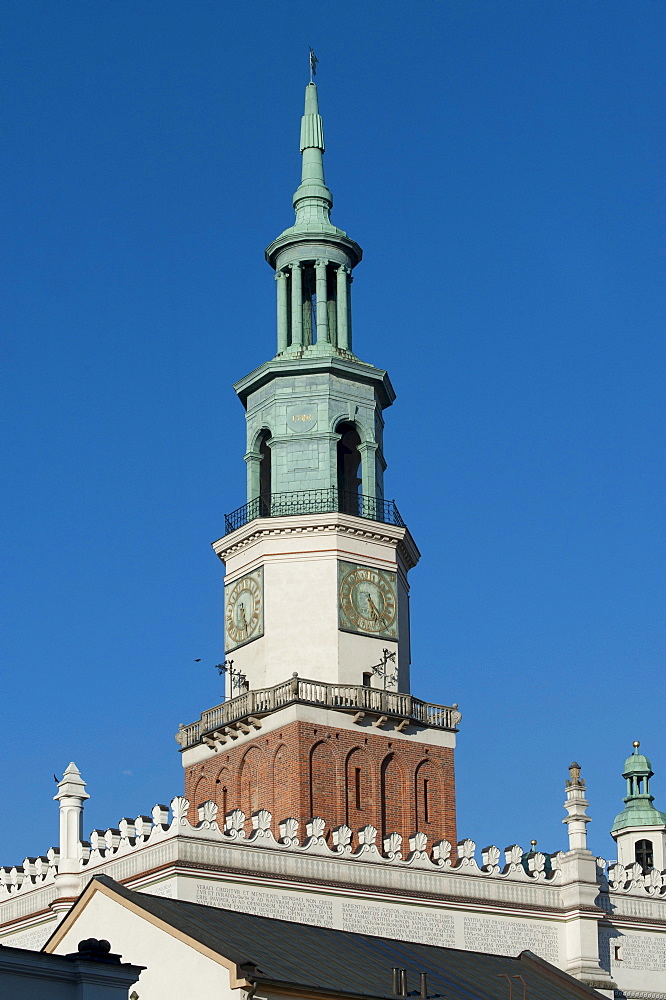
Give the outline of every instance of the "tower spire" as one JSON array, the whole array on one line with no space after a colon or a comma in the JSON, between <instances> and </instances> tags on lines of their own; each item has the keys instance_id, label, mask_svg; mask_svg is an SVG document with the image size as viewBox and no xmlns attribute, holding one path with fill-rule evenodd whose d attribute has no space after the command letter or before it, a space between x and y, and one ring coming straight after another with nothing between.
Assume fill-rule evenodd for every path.
<instances>
[{"instance_id":1,"label":"tower spire","mask_svg":"<svg viewBox=\"0 0 666 1000\"><path fill-rule=\"evenodd\" d=\"M351 339L351 271L362 258L362 249L329 219L334 199L324 179L323 155L325 150L323 122L319 110L317 86L310 81L305 88L304 112L301 120L300 149L302 159L301 182L294 195L295 222L271 243L266 251L266 259L275 270L277 283L277 356L301 359L305 356L338 356L354 358Z\"/></svg>"},{"instance_id":2,"label":"tower spire","mask_svg":"<svg viewBox=\"0 0 666 1000\"><path fill-rule=\"evenodd\" d=\"M302 160L302 170L301 183L293 196L293 202L296 213L296 228L315 228L322 223L330 227L330 212L333 202L332 195L324 180L323 155L325 150L323 122L319 112L317 86L311 81L305 88L304 113L301 120L300 145Z\"/></svg>"}]
</instances>

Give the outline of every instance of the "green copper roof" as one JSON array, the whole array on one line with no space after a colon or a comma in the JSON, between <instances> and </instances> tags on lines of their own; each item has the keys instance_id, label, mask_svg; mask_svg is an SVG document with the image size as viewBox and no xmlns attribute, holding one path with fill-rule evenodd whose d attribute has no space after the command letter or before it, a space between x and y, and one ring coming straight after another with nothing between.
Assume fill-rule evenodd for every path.
<instances>
[{"instance_id":1,"label":"green copper roof","mask_svg":"<svg viewBox=\"0 0 666 1000\"><path fill-rule=\"evenodd\" d=\"M653 776L652 766L650 761L645 755L638 753L638 747L626 760L623 773L623 777L627 778L632 775L641 775L645 774L649 777Z\"/></svg>"},{"instance_id":2,"label":"green copper roof","mask_svg":"<svg viewBox=\"0 0 666 1000\"><path fill-rule=\"evenodd\" d=\"M310 82L305 89L304 113L301 120L300 145L302 160L301 182L293 197L296 219L294 225L286 229L267 249L266 256L270 263L274 264L274 254L286 245L320 236L341 243L355 258L354 264L361 259L362 251L354 241L350 240L346 233L331 223L330 214L333 203L333 197L325 182L323 163L323 156L325 148L323 122L319 112L317 86Z\"/></svg>"},{"instance_id":3,"label":"green copper roof","mask_svg":"<svg viewBox=\"0 0 666 1000\"><path fill-rule=\"evenodd\" d=\"M657 826L666 826L666 815L658 810L653 806L654 796L650 794L649 783L653 773L650 761L647 757L639 752L640 744L636 740L633 753L626 759L623 774L627 782L627 795L624 799L625 808L615 819L612 829L613 834L630 827Z\"/></svg>"}]
</instances>

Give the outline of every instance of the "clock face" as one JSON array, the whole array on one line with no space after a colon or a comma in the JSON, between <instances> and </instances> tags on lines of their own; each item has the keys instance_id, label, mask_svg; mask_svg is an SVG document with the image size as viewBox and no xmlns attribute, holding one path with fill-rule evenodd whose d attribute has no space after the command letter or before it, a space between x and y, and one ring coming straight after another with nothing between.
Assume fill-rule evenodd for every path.
<instances>
[{"instance_id":1,"label":"clock face","mask_svg":"<svg viewBox=\"0 0 666 1000\"><path fill-rule=\"evenodd\" d=\"M398 638L396 574L346 562L339 562L339 628L346 630L374 636L394 639Z\"/></svg>"},{"instance_id":2,"label":"clock face","mask_svg":"<svg viewBox=\"0 0 666 1000\"><path fill-rule=\"evenodd\" d=\"M263 605L263 566L225 587L225 651L228 652L263 635L264 624Z\"/></svg>"}]
</instances>

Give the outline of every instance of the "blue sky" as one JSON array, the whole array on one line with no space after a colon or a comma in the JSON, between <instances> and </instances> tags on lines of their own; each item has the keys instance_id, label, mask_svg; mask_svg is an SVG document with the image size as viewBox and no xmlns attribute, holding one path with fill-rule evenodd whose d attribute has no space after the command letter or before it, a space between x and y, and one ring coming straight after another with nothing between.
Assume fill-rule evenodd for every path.
<instances>
[{"instance_id":1,"label":"blue sky","mask_svg":"<svg viewBox=\"0 0 666 1000\"><path fill-rule=\"evenodd\" d=\"M74 758L90 786L84 831L112 826L182 792L182 775L174 731L220 700L221 684L212 666L222 658L222 569L209 544L222 534L224 514L244 502L243 412L230 384L274 354L274 282L262 249L292 221L291 195L299 179L298 132L310 43L320 59L318 81L327 137L326 174L335 199L333 219L365 248L354 282L355 348L363 359L388 369L399 397L386 416L387 495L395 498L424 556L412 576L413 693L463 710L457 762L460 835L484 845L537 842L547 852L564 848L563 785L571 759L581 762L591 801L590 847L614 857L608 830L622 803L622 762L637 737L654 763L656 804L666 810L664 583L664 276L663 5L655 0L441 0L437 2L259 2L26 0L4 4L6 306L4 425L5 510L2 765L11 790L5 799L0 865L45 852L58 838L53 776Z\"/></svg>"}]
</instances>

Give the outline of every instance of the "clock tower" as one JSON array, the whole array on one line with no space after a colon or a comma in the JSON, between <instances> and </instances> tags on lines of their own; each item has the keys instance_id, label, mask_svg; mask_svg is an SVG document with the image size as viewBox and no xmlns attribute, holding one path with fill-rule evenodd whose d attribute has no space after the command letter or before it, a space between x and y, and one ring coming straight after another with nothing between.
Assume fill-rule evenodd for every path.
<instances>
[{"instance_id":1,"label":"clock tower","mask_svg":"<svg viewBox=\"0 0 666 1000\"><path fill-rule=\"evenodd\" d=\"M196 820L197 804L212 798L223 812L270 810L277 837L282 822L292 817L304 823L317 816L325 821L326 836L343 823L354 831L370 823L385 837L398 832L405 840L418 831L455 842L453 756L459 713L453 708L427 703L410 695L409 574L420 555L394 501L384 498L384 412L396 397L387 373L357 357L352 337L352 272L363 256L359 245L329 220L333 201L323 175L324 136L316 85L306 86L300 141L303 178L293 197L296 220L266 249L266 259L275 272L277 307L277 354L234 385L246 412L247 501L225 517L225 533L212 547L225 566L224 634L227 700L178 732L186 774L186 791Z\"/></svg>"}]
</instances>

